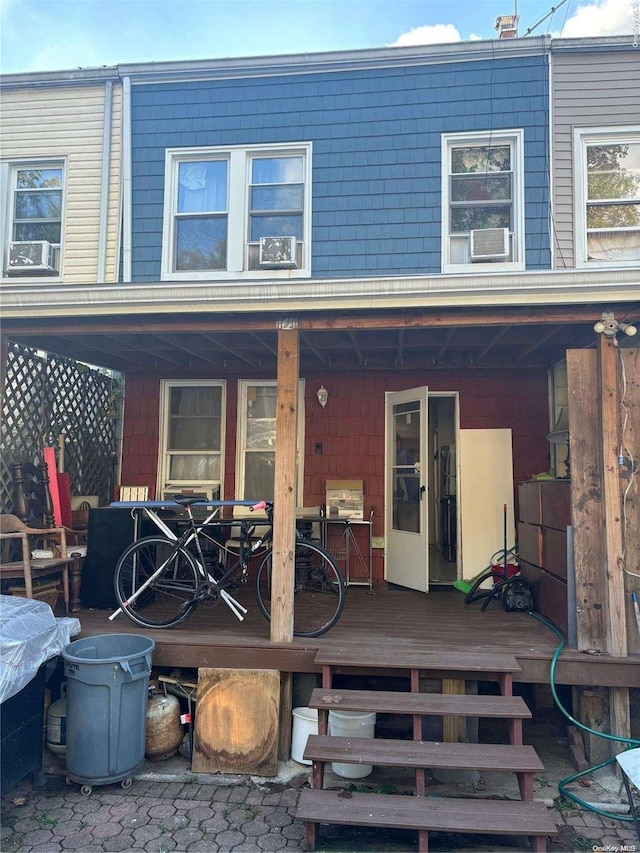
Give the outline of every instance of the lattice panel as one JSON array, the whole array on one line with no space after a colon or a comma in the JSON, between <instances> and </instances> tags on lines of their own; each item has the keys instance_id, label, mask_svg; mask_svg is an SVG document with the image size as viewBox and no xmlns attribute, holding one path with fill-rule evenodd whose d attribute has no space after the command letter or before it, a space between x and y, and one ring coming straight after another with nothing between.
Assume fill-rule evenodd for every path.
<instances>
[{"instance_id":1,"label":"lattice panel","mask_svg":"<svg viewBox=\"0 0 640 853\"><path fill-rule=\"evenodd\" d=\"M1 431L2 457L0 465L0 498L3 509L9 512L13 507L10 465L15 460L36 460L46 445L57 446L59 433L65 434L64 469L69 475L72 495L99 494L101 504L108 504L113 491L114 467L117 457L117 439L121 410L121 380L119 376L107 375L96 369L64 358L10 343L9 349Z\"/></svg>"}]
</instances>

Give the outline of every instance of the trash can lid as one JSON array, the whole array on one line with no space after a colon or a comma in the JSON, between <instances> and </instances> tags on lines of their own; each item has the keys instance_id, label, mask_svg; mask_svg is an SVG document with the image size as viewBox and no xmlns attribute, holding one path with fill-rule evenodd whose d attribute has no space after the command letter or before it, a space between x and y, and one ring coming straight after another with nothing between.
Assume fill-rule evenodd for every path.
<instances>
[{"instance_id":1,"label":"trash can lid","mask_svg":"<svg viewBox=\"0 0 640 853\"><path fill-rule=\"evenodd\" d=\"M107 662L116 662L133 657L152 652L155 647L154 640L143 635L135 634L102 634L80 639L69 644L63 651L63 657L66 661Z\"/></svg>"}]
</instances>

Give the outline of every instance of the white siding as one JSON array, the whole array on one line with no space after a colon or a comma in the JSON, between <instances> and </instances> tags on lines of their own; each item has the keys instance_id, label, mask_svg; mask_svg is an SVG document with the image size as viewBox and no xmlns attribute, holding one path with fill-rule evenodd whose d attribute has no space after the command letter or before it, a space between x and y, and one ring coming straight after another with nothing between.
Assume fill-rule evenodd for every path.
<instances>
[{"instance_id":1,"label":"white siding","mask_svg":"<svg viewBox=\"0 0 640 853\"><path fill-rule=\"evenodd\" d=\"M65 157L67 165L61 277L64 284L97 283L101 195L105 93L105 85L15 90L4 90L0 104L0 125L2 133L2 160L7 161L17 158ZM107 238L105 278L107 282L117 281L120 196L121 125L121 86L113 83L113 95Z\"/></svg>"},{"instance_id":2,"label":"white siding","mask_svg":"<svg viewBox=\"0 0 640 853\"><path fill-rule=\"evenodd\" d=\"M640 123L640 50L627 49L618 51L604 52L552 51L552 70L554 193L555 264L557 269L575 268L574 220L573 129L578 128L626 127Z\"/></svg>"}]
</instances>

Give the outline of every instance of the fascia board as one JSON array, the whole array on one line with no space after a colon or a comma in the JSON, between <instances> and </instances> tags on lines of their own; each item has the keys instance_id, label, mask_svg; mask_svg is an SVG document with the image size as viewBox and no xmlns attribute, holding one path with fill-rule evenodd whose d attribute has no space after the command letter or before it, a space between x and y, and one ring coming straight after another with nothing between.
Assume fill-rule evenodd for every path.
<instances>
[{"instance_id":1,"label":"fascia board","mask_svg":"<svg viewBox=\"0 0 640 853\"><path fill-rule=\"evenodd\" d=\"M547 305L637 301L640 309L640 272L636 269L596 271L575 270L505 274L489 276L457 275L348 279L299 280L231 283L205 282L157 282L140 284L21 286L1 285L0 297L5 320L21 318L130 314L133 310L156 314L231 311L238 313L260 312L309 311L344 309L357 310L447 306L489 307L495 305Z\"/></svg>"}]
</instances>

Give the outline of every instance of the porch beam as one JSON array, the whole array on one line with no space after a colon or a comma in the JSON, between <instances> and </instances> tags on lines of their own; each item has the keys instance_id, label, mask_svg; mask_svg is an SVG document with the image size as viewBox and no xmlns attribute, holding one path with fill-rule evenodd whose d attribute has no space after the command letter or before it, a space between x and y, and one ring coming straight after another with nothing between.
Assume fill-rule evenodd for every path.
<instances>
[{"instance_id":1,"label":"porch beam","mask_svg":"<svg viewBox=\"0 0 640 853\"><path fill-rule=\"evenodd\" d=\"M570 313L564 308L546 308L536 311L531 309L519 310L439 312L412 313L408 315L380 314L373 316L357 316L344 314L329 316L308 315L297 320L300 331L424 328L448 328L484 325L533 325L543 323L554 323L558 325L576 325L601 319L601 307L588 307L572 306ZM11 338L12 331L23 335L42 334L69 335L73 337L92 335L98 333L147 333L176 331L176 316L171 318L148 320L139 317L117 322L93 318L84 327L78 324L79 317L67 322L45 318L39 323L9 318L3 320L4 334ZM273 316L239 318L235 316L226 317L202 315L194 320L181 315L179 323L181 333L239 331L251 333L273 330ZM622 318L631 320L637 317L637 309L623 305L616 306L616 314ZM260 337L252 335L275 354L275 350Z\"/></svg>"},{"instance_id":2,"label":"porch beam","mask_svg":"<svg viewBox=\"0 0 640 853\"><path fill-rule=\"evenodd\" d=\"M297 328L282 328L278 330L277 395L274 494L274 510L276 523L274 524L270 638L273 643L291 643L293 639L295 524L296 445L298 401L299 365L299 337Z\"/></svg>"}]
</instances>

